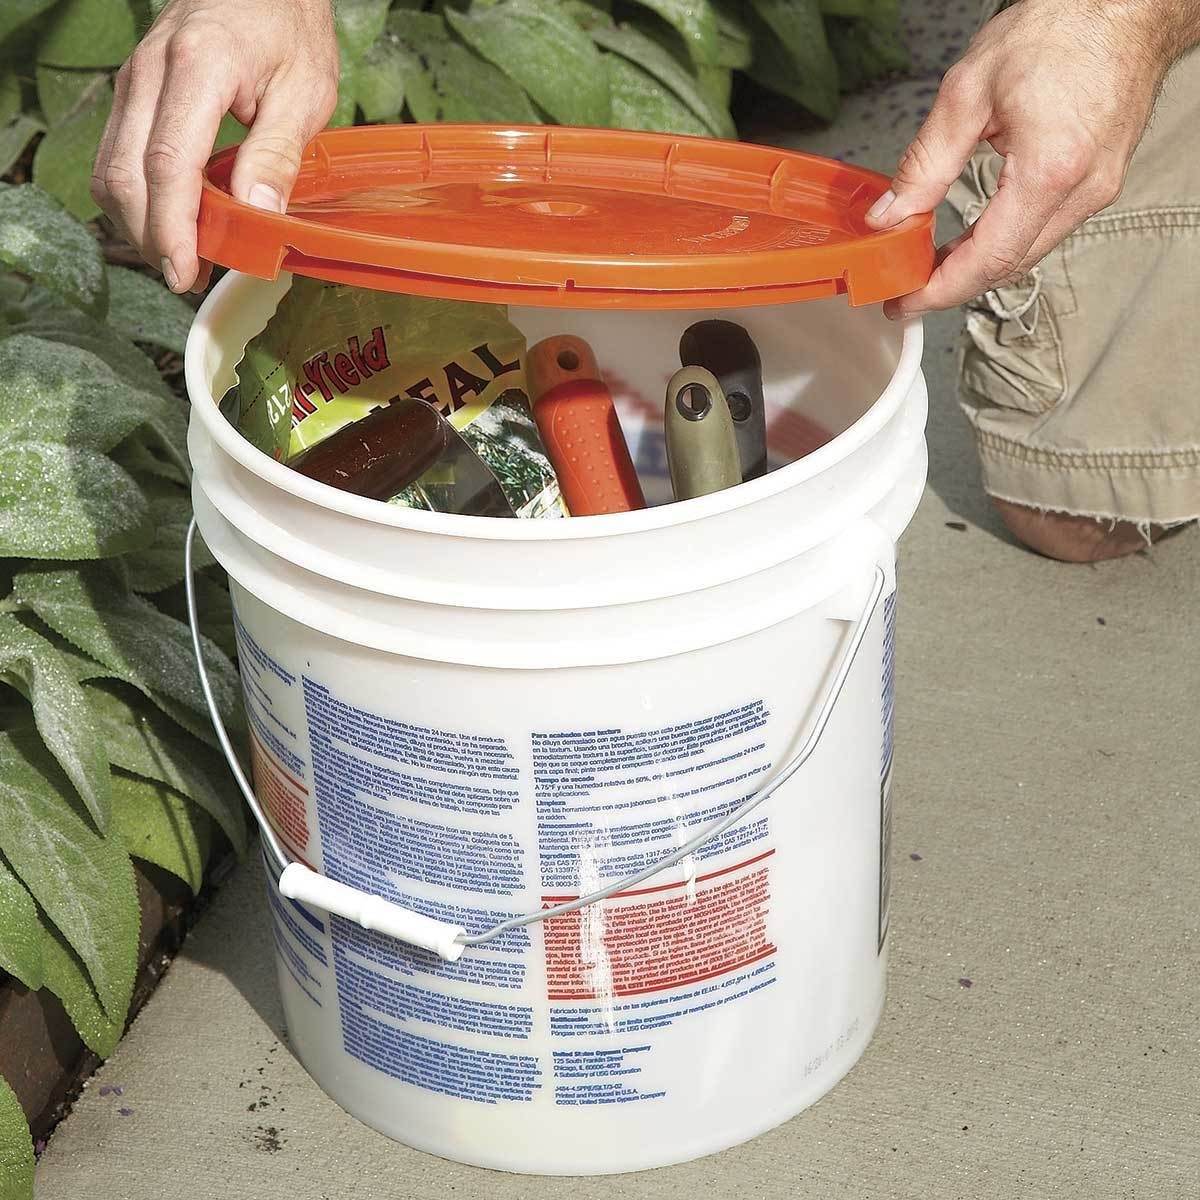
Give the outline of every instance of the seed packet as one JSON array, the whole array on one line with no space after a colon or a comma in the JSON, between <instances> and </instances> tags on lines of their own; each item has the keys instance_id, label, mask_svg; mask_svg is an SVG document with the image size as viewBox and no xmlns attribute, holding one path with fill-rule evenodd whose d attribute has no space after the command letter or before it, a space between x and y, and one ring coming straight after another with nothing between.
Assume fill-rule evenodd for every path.
<instances>
[{"instance_id":1,"label":"seed packet","mask_svg":"<svg viewBox=\"0 0 1200 1200\"><path fill-rule=\"evenodd\" d=\"M531 413L525 379L525 340L508 319L505 306L398 295L297 277L266 328L248 344L238 370L238 428L255 446L286 464L349 425L400 398L410 396L435 408L496 481L511 511L521 517L557 517L567 515L558 484ZM466 491L456 475L476 470L456 444L454 455L447 454L389 501L406 506L449 512Z\"/></svg>"}]
</instances>

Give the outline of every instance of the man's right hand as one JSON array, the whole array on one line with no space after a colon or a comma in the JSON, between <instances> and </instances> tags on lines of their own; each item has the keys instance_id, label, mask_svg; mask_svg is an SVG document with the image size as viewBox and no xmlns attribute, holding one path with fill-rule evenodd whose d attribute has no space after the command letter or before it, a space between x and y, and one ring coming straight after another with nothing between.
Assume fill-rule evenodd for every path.
<instances>
[{"instance_id":1,"label":"man's right hand","mask_svg":"<svg viewBox=\"0 0 1200 1200\"><path fill-rule=\"evenodd\" d=\"M1005 158L997 192L975 225L939 251L937 267L924 289L885 305L889 317L908 317L956 305L1023 276L1071 232L1119 196L1131 157L1147 125L1163 75L1175 59L1200 40L1200 0L1112 0L1065 3L1061 0L1021 0L986 23L961 60L946 74L931 112L903 157L891 187L866 216L875 229L891 228L914 214L935 210L981 140Z\"/></svg>"},{"instance_id":2,"label":"man's right hand","mask_svg":"<svg viewBox=\"0 0 1200 1200\"><path fill-rule=\"evenodd\" d=\"M336 103L338 56L330 0L171 0L116 77L114 106L98 150L91 185L91 195L148 263L160 268L172 291L202 290L212 269L196 256L197 222L203 167L211 154L220 121L227 112L249 128L232 172L232 195L260 208L284 211L297 174L303 147L326 123Z\"/></svg>"}]
</instances>

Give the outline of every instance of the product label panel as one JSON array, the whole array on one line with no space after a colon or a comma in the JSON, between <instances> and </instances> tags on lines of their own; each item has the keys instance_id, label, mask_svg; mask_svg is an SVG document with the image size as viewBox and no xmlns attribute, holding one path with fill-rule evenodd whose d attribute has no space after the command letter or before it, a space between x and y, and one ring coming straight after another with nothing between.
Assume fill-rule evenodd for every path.
<instances>
[{"instance_id":1,"label":"product label panel","mask_svg":"<svg viewBox=\"0 0 1200 1200\"><path fill-rule=\"evenodd\" d=\"M770 903L770 850L767 817L755 814L734 825L660 876L601 902L545 922L544 943L551 1032L558 1039L666 1030L692 1014L740 999L774 982L767 926ZM761 699L666 726L541 732L531 735L544 905L555 905L646 868L737 807L760 786L771 765L764 738L770 715ZM557 1105L612 1104L654 1099L666 1094L653 1085L656 1039L616 1050L554 1049L553 1064ZM700 864L739 855L733 864L707 870ZM753 984L735 984L758 962Z\"/></svg>"},{"instance_id":2,"label":"product label panel","mask_svg":"<svg viewBox=\"0 0 1200 1200\"><path fill-rule=\"evenodd\" d=\"M477 933L537 905L556 905L640 871L679 847L752 795L772 768L767 704L757 698L655 724L537 729L507 736L398 719L370 709L308 666L293 672L271 658L239 623L256 789L288 852L318 862L329 877ZM752 997L778 982L770 920L774 849L764 811L736 824L665 872L585 909L509 932L451 963L345 920L271 895L271 912L280 964L306 1003L335 1015L343 1051L372 1070L427 1092L488 1105L547 1101L558 1106L621 1105L665 1096L691 1019Z\"/></svg>"}]
</instances>

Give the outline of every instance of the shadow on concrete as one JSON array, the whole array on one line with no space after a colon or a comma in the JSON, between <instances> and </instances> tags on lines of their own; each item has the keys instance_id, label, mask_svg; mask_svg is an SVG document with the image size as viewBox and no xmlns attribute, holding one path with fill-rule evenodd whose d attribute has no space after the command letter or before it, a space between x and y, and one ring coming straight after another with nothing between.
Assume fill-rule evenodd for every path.
<instances>
[{"instance_id":1,"label":"shadow on concrete","mask_svg":"<svg viewBox=\"0 0 1200 1200\"><path fill-rule=\"evenodd\" d=\"M181 950L181 956L226 976L280 1042L287 1045L286 1026L276 974L276 957L262 865L256 842L215 898L211 910L197 926Z\"/></svg>"}]
</instances>

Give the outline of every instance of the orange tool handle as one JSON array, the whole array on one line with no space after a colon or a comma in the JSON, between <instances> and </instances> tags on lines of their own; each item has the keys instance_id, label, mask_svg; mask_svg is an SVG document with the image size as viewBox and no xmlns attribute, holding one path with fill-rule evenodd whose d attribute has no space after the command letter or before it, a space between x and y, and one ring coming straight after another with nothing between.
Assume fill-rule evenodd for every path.
<instances>
[{"instance_id":1,"label":"orange tool handle","mask_svg":"<svg viewBox=\"0 0 1200 1200\"><path fill-rule=\"evenodd\" d=\"M645 501L610 392L602 381L591 348L579 338L563 335L543 340L528 351L527 368L534 417L569 511L574 516L596 515L645 508Z\"/></svg>"}]
</instances>

